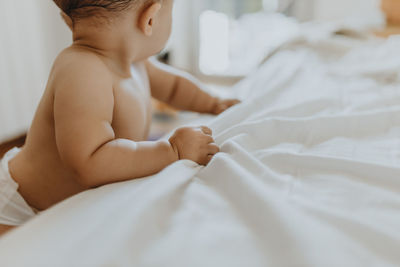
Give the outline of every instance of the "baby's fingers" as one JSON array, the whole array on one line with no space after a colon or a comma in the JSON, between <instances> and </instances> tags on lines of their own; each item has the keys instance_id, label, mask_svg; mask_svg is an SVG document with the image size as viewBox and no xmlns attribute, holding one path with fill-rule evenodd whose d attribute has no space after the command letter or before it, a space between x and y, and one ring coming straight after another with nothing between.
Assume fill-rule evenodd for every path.
<instances>
[{"instance_id":1,"label":"baby's fingers","mask_svg":"<svg viewBox=\"0 0 400 267\"><path fill-rule=\"evenodd\" d=\"M213 159L214 155L208 155L206 164L204 165L208 165L212 159Z\"/></svg>"},{"instance_id":2,"label":"baby's fingers","mask_svg":"<svg viewBox=\"0 0 400 267\"><path fill-rule=\"evenodd\" d=\"M201 158L198 163L201 165L207 166L210 161L211 161L215 154L217 154L220 150L218 146L214 143L208 145L207 146L206 150L203 150L204 152L203 156Z\"/></svg>"},{"instance_id":3,"label":"baby's fingers","mask_svg":"<svg viewBox=\"0 0 400 267\"><path fill-rule=\"evenodd\" d=\"M208 155L214 155L220 152L220 149L216 144L212 143L213 144L209 144L208 147Z\"/></svg>"},{"instance_id":4,"label":"baby's fingers","mask_svg":"<svg viewBox=\"0 0 400 267\"><path fill-rule=\"evenodd\" d=\"M203 163L204 164L200 164L206 166L211 162L211 161L215 155L208 155L205 159Z\"/></svg>"},{"instance_id":5,"label":"baby's fingers","mask_svg":"<svg viewBox=\"0 0 400 267\"><path fill-rule=\"evenodd\" d=\"M221 114L223 112L229 108L225 103L221 103L217 105L214 111L214 114L217 115Z\"/></svg>"},{"instance_id":6,"label":"baby's fingers","mask_svg":"<svg viewBox=\"0 0 400 267\"><path fill-rule=\"evenodd\" d=\"M240 103L241 103L241 101L236 99L230 99L228 100L227 100L225 104L229 107L231 107Z\"/></svg>"},{"instance_id":7,"label":"baby's fingers","mask_svg":"<svg viewBox=\"0 0 400 267\"><path fill-rule=\"evenodd\" d=\"M205 126L200 126L200 128L204 134L212 136L212 132L213 133L211 129Z\"/></svg>"}]
</instances>

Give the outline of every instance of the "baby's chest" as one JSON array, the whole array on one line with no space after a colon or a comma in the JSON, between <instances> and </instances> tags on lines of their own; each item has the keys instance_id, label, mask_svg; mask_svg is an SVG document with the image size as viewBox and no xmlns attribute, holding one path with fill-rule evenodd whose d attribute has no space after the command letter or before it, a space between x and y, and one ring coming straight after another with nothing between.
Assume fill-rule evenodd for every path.
<instances>
[{"instance_id":1,"label":"baby's chest","mask_svg":"<svg viewBox=\"0 0 400 267\"><path fill-rule=\"evenodd\" d=\"M151 96L149 90L132 86L122 84L114 88L114 108L112 125L117 138L124 138L139 141L145 140L147 137L151 120Z\"/></svg>"}]
</instances>

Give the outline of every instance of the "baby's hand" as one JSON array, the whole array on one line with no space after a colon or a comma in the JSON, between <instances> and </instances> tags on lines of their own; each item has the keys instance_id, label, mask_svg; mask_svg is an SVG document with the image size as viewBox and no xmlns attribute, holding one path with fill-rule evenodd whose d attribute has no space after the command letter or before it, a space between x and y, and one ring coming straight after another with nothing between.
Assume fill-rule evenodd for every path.
<instances>
[{"instance_id":1,"label":"baby's hand","mask_svg":"<svg viewBox=\"0 0 400 267\"><path fill-rule=\"evenodd\" d=\"M241 103L241 101L236 99L228 99L224 100L218 99L216 103L213 108L212 114L218 115L225 111L231 107L237 104Z\"/></svg>"},{"instance_id":2,"label":"baby's hand","mask_svg":"<svg viewBox=\"0 0 400 267\"><path fill-rule=\"evenodd\" d=\"M177 155L180 160L185 159L191 160L196 162L201 165L207 165L211 160L214 155L219 152L219 148L214 142L212 135L212 131L208 127L202 126L200 127L187 127L178 129L174 134L169 140L173 148Z\"/></svg>"}]
</instances>

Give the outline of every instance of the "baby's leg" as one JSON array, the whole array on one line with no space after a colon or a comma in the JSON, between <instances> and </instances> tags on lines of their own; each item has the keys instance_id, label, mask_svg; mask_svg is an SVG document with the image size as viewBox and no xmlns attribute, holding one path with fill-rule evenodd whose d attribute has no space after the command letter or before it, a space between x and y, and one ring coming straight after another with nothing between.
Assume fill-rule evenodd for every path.
<instances>
[{"instance_id":1,"label":"baby's leg","mask_svg":"<svg viewBox=\"0 0 400 267\"><path fill-rule=\"evenodd\" d=\"M15 228L14 226L0 225L0 236L1 236L12 229Z\"/></svg>"}]
</instances>

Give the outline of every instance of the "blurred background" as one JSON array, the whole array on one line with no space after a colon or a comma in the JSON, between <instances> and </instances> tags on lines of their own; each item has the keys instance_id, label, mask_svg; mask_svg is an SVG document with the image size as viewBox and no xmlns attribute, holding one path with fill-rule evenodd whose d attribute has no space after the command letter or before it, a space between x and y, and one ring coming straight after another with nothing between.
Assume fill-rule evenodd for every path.
<instances>
[{"instance_id":1,"label":"blurred background","mask_svg":"<svg viewBox=\"0 0 400 267\"><path fill-rule=\"evenodd\" d=\"M206 83L231 85L247 75L257 66L257 53L250 53L275 41L259 34L260 31L276 32L277 36L281 36L281 29L295 27L296 23L284 25L280 23L279 16L290 16L295 21L304 22L345 21L350 24L361 23L373 31L381 31L397 22L389 19L390 25L386 24L385 14L382 10L381 0L220 0L175 0L174 30L170 41L161 57L167 63L192 73ZM0 143L27 131L46 84L48 74L53 61L60 50L71 44L71 34L60 18L58 9L51 0L20 0L16 1L0 1L0 10L1 45L0 54L1 59L0 76ZM393 5L398 7L400 0L383 0L391 6L385 8L387 13L393 12ZM259 14L275 14L266 20ZM252 52L247 48L250 43Z\"/></svg>"}]
</instances>

